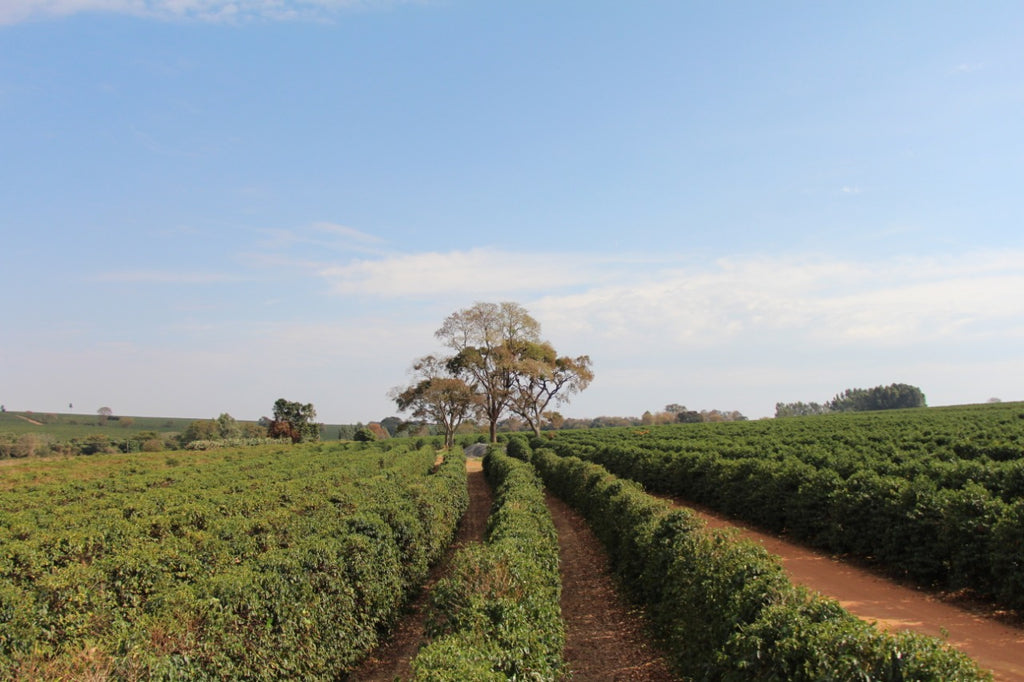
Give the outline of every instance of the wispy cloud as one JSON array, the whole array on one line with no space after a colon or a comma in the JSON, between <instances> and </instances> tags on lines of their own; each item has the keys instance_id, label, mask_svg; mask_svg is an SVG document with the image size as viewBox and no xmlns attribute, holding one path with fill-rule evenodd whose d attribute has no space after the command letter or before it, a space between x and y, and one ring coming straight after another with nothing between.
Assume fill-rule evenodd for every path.
<instances>
[{"instance_id":1,"label":"wispy cloud","mask_svg":"<svg viewBox=\"0 0 1024 682\"><path fill-rule=\"evenodd\" d=\"M759 258L727 259L705 266L668 270L566 296L550 295L530 305L566 334L590 334L612 343L640 348L709 347L725 343L758 344L771 338L786 339L791 347L870 345L888 347L943 340L972 340L997 335L1024 336L1024 300L1007 292L1024 291L1024 251L971 253L955 260L901 259L871 263L830 259Z\"/></svg>"},{"instance_id":2,"label":"wispy cloud","mask_svg":"<svg viewBox=\"0 0 1024 682\"><path fill-rule=\"evenodd\" d=\"M549 253L515 253L485 248L464 251L419 253L376 259L363 259L322 269L318 274L330 283L332 291L337 294L355 294L384 297L407 297L418 298L452 295L469 297L520 295L584 285L596 285L607 280L612 274L607 268L616 260L606 257Z\"/></svg>"},{"instance_id":3,"label":"wispy cloud","mask_svg":"<svg viewBox=\"0 0 1024 682\"><path fill-rule=\"evenodd\" d=\"M384 253L383 247L385 241L371 234L346 226L334 223L321 221L305 227L290 229L262 229L263 238L256 245L263 254L275 253L279 254L302 247L313 247L319 255L318 259L326 258L325 252L349 252L368 253L379 255Z\"/></svg>"},{"instance_id":4,"label":"wispy cloud","mask_svg":"<svg viewBox=\"0 0 1024 682\"><path fill-rule=\"evenodd\" d=\"M318 222L313 224L313 228L318 231L342 237L346 239L359 243L370 244L381 244L383 240L375 236L350 227L328 222Z\"/></svg>"},{"instance_id":5,"label":"wispy cloud","mask_svg":"<svg viewBox=\"0 0 1024 682\"><path fill-rule=\"evenodd\" d=\"M162 270L128 270L102 273L93 277L94 281L122 283L151 283L174 284L203 284L247 281L248 278L239 275L227 273L201 272L185 272Z\"/></svg>"},{"instance_id":6,"label":"wispy cloud","mask_svg":"<svg viewBox=\"0 0 1024 682\"><path fill-rule=\"evenodd\" d=\"M0 24L12 24L27 20L59 17L88 12L118 13L159 20L191 20L209 22L235 22L252 20L293 21L328 21L339 12L348 9L397 4L398 0L4 0L0 5Z\"/></svg>"},{"instance_id":7,"label":"wispy cloud","mask_svg":"<svg viewBox=\"0 0 1024 682\"><path fill-rule=\"evenodd\" d=\"M960 63L950 70L950 74L957 75L971 73L981 70L984 66L979 63Z\"/></svg>"}]
</instances>

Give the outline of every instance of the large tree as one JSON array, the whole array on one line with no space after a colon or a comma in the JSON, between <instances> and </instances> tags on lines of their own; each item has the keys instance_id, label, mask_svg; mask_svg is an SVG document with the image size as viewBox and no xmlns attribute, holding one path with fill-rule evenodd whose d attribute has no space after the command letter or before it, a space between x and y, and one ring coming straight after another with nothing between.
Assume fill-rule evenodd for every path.
<instances>
[{"instance_id":1,"label":"large tree","mask_svg":"<svg viewBox=\"0 0 1024 682\"><path fill-rule=\"evenodd\" d=\"M497 424L508 405L516 385L515 379L519 361L519 350L527 343L540 343L540 325L520 304L512 302L497 303L479 303L450 315L434 335L456 353L446 363L453 374L462 377L481 397L481 413L489 421L490 442L496 442Z\"/></svg>"},{"instance_id":2,"label":"large tree","mask_svg":"<svg viewBox=\"0 0 1024 682\"><path fill-rule=\"evenodd\" d=\"M576 357L558 356L554 348L547 342L538 343L524 342L518 347L516 369L513 375L514 388L509 401L509 409L524 419L536 435L540 434L541 427L547 419L548 408L568 401L569 395L584 390L593 378L590 358L585 355Z\"/></svg>"},{"instance_id":3,"label":"large tree","mask_svg":"<svg viewBox=\"0 0 1024 682\"><path fill-rule=\"evenodd\" d=\"M445 361L452 375L462 378L480 398L479 413L488 420L491 443L496 441L497 424L508 410L523 418L535 432L539 431L549 407L566 402L569 395L587 387L593 377L588 356L558 356L551 344L541 340L539 323L518 302L480 303L449 315L435 336L455 353Z\"/></svg>"},{"instance_id":4,"label":"large tree","mask_svg":"<svg viewBox=\"0 0 1024 682\"><path fill-rule=\"evenodd\" d=\"M480 401L478 394L462 379L452 375L445 359L430 355L416 361L413 366L414 380L408 387L392 389L391 396L400 411L410 411L414 418L432 421L444 430L446 448L454 446L454 434L463 421L479 407Z\"/></svg>"}]
</instances>

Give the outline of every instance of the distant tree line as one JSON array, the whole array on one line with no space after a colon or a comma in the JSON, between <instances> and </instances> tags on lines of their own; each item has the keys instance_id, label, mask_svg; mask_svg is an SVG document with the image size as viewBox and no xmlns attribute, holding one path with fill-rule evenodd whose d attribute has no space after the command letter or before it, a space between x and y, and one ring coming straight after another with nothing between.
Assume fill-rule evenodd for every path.
<instances>
[{"instance_id":1,"label":"distant tree line","mask_svg":"<svg viewBox=\"0 0 1024 682\"><path fill-rule=\"evenodd\" d=\"M775 417L808 416L838 412L871 411L927 407L925 396L919 387L901 383L894 383L887 386L882 385L868 389L857 388L847 389L837 395L831 400L823 404L813 402L777 403Z\"/></svg>"}]
</instances>

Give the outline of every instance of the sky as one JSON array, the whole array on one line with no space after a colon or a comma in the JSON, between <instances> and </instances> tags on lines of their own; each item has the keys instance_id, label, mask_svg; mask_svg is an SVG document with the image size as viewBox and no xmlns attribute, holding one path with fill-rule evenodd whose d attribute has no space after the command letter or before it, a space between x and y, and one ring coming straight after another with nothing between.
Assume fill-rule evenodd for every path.
<instances>
[{"instance_id":1,"label":"sky","mask_svg":"<svg viewBox=\"0 0 1024 682\"><path fill-rule=\"evenodd\" d=\"M1 0L0 19L0 401L10 410L93 413L103 405L122 415L253 419L270 414L276 398L313 403L324 423L366 422L397 414L387 391L408 382L415 358L444 350L433 334L449 314L481 302L515 301L525 307L560 354L591 356L595 381L559 410L568 417L637 416L675 402L693 410L737 410L751 418L773 416L776 402L823 402L845 389L905 382L922 388L930 406L1024 399L1024 9L1020 2L778 2L381 0Z\"/></svg>"}]
</instances>

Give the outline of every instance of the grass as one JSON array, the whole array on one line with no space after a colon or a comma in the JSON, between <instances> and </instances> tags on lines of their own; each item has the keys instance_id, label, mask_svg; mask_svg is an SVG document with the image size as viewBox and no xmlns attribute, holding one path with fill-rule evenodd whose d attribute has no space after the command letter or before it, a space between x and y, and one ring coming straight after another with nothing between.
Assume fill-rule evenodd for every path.
<instances>
[{"instance_id":1,"label":"grass","mask_svg":"<svg viewBox=\"0 0 1024 682\"><path fill-rule=\"evenodd\" d=\"M93 435L101 435L115 442L133 438L143 432L155 432L160 435L183 433L192 422L203 418L138 417L134 416L121 416L109 419L103 424L98 414L53 413L8 411L0 413L0 434L7 433L18 435L25 434L47 434L59 441L83 440ZM328 424L321 429L321 438L325 441L338 440L339 429L344 425ZM239 420L239 424L256 423L252 421Z\"/></svg>"}]
</instances>

